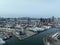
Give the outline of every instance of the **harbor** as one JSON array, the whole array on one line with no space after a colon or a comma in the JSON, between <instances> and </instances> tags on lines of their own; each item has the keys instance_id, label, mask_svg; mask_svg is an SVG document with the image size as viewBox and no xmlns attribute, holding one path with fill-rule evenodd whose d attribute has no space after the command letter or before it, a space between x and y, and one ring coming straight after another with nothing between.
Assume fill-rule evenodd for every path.
<instances>
[{"instance_id":1,"label":"harbor","mask_svg":"<svg viewBox=\"0 0 60 45\"><path fill-rule=\"evenodd\" d=\"M34 27L30 28L32 27L25 29L25 31L25 34L23 34L22 33L24 33L24 32L24 31L21 32L19 29L19 31L17 30L18 31L13 31L13 36L14 34L17 38L18 36L18 39L23 40L31 36L35 35L39 33L47 30L51 28L51 26L45 26L40 28L38 27ZM23 27L22 30L23 30L24 30ZM19 32L21 33L21 34L20 35Z\"/></svg>"},{"instance_id":2,"label":"harbor","mask_svg":"<svg viewBox=\"0 0 60 45\"><path fill-rule=\"evenodd\" d=\"M4 41L6 41L6 40L10 40L10 38L12 38L13 36L16 37L17 39L19 39L19 40L24 40L27 39L38 34L40 34L36 32L42 32L42 31L45 31L51 28L50 26L45 26L41 28L38 28L39 27L31 28L29 29L28 27L27 30L25 32L26 34L23 35L21 34L20 36L19 34L16 34L17 31L19 32L20 30L19 31L15 29L10 29L10 28L0 28L0 37L2 39L2 42L0 44L3 42L3 44L2 45L4 44ZM22 28L22 32L24 29ZM6 45L7 43L5 42ZM5 40L3 41L3 40ZM48 27L48 28L47 28ZM30 30L31 29L31 30ZM16 31L16 32L15 32Z\"/></svg>"},{"instance_id":3,"label":"harbor","mask_svg":"<svg viewBox=\"0 0 60 45\"><path fill-rule=\"evenodd\" d=\"M0 45L60 45L60 5L59 7L60 3L60 0L0 0Z\"/></svg>"},{"instance_id":4,"label":"harbor","mask_svg":"<svg viewBox=\"0 0 60 45\"><path fill-rule=\"evenodd\" d=\"M15 36L14 36L8 40L6 40L6 44L9 45L45 45L43 39L44 37L48 36L52 33L58 31L59 31L60 28L52 28L48 30L47 30L36 35L23 40L22 41L20 40Z\"/></svg>"},{"instance_id":5,"label":"harbor","mask_svg":"<svg viewBox=\"0 0 60 45\"><path fill-rule=\"evenodd\" d=\"M10 18L8 19L8 18L3 18L3 19L6 19L4 21L0 21L0 37L2 39L2 41L5 41L5 44L10 45L11 44L11 45L15 45L15 44L12 43L16 43L16 45L18 44L19 45L20 43L24 43L22 45L25 44L26 40L30 39L29 41L31 40L31 42L30 43L32 44L32 41L34 41L33 44L35 43L35 41L38 41L40 38L38 38L39 36L37 38L37 35L41 34L41 33L44 33L45 31L49 31L50 29L54 29L54 27L56 27L56 23L54 19L56 18L52 17L52 18L40 18L40 19L39 18L37 19L37 18L30 18L29 17L25 19L24 17L23 20L21 18ZM14 41L16 38L17 42ZM32 40L30 38L34 37ZM35 39L35 36L36 36L36 39ZM11 42L9 42L11 40ZM40 40L43 41L43 40ZM41 35L41 36L43 36ZM34 40L36 40L34 41ZM27 41L29 43L29 42ZM9 43L11 43L9 44ZM41 44L39 43L39 44ZM7 20L6 20L7 19ZM10 20L10 21L9 20ZM57 23L58 24L58 23ZM58 25L57 25L58 26ZM50 31L51 32L51 31ZM12 39L12 40L11 40ZM13 41L13 42L12 41ZM43 43L44 44L44 43ZM27 44L26 45L27 45Z\"/></svg>"},{"instance_id":6,"label":"harbor","mask_svg":"<svg viewBox=\"0 0 60 45\"><path fill-rule=\"evenodd\" d=\"M38 45L45 45L43 40L44 37L49 36L51 34L57 31L60 29L60 25L59 25L60 23L58 22L58 20L56 21L54 17L51 18L38 18L38 19L37 18L30 18L29 17L25 19L24 17L22 21L22 18L10 18L8 19L8 18L4 18L5 20L4 21L0 21L0 37L2 40L1 41L5 42L6 45L37 45L38 44ZM2 44L3 45L4 43ZM11 20L9 21L9 20ZM7 20L6 20L7 19ZM2 43L2 42L1 43Z\"/></svg>"}]
</instances>

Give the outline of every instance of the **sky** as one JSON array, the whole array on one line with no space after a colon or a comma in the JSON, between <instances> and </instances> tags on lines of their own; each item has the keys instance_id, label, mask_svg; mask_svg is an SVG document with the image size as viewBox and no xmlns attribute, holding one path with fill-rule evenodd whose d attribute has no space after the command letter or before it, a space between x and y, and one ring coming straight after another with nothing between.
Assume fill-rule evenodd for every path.
<instances>
[{"instance_id":1,"label":"sky","mask_svg":"<svg viewBox=\"0 0 60 45\"><path fill-rule=\"evenodd\" d=\"M38 17L36 18L41 17L52 17L50 16L60 17L59 14L60 16L60 0L0 0L0 16L3 17Z\"/></svg>"}]
</instances>

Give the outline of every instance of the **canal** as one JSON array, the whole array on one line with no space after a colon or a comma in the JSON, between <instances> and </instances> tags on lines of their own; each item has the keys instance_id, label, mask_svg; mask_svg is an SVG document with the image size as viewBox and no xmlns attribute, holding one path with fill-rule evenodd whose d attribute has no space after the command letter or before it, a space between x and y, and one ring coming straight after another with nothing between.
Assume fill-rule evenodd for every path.
<instances>
[{"instance_id":1,"label":"canal","mask_svg":"<svg viewBox=\"0 0 60 45\"><path fill-rule=\"evenodd\" d=\"M6 40L7 45L44 45L43 40L43 38L49 35L54 32L59 30L60 28L52 28L48 30L47 30L36 35L28 38L24 40L20 41L21 40L17 39L18 38L14 36L8 40Z\"/></svg>"}]
</instances>

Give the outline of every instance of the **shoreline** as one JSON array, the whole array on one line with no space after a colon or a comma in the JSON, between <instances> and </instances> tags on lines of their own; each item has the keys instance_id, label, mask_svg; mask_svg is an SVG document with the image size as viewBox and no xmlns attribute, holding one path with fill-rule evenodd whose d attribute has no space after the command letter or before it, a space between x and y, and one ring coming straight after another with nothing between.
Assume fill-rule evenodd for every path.
<instances>
[{"instance_id":1,"label":"shoreline","mask_svg":"<svg viewBox=\"0 0 60 45\"><path fill-rule=\"evenodd\" d=\"M18 39L22 41L23 40L28 39L28 38L39 34L50 29L52 28L50 28L48 29L43 30L45 31L40 31L40 32L32 35L23 39L21 39L15 35ZM14 34L13 33L13 35L14 35Z\"/></svg>"}]
</instances>

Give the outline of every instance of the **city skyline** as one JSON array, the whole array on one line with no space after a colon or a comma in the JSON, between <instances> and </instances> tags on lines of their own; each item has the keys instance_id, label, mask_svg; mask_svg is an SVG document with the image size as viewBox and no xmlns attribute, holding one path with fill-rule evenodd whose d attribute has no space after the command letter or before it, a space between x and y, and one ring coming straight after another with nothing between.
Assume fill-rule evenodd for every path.
<instances>
[{"instance_id":1,"label":"city skyline","mask_svg":"<svg viewBox=\"0 0 60 45\"><path fill-rule=\"evenodd\" d=\"M60 16L59 10L60 12L60 8L59 4L60 6L60 1L58 0L0 0L0 16L3 17L35 17L39 18L44 17L52 17L52 16L56 17L60 17L59 14Z\"/></svg>"}]
</instances>

